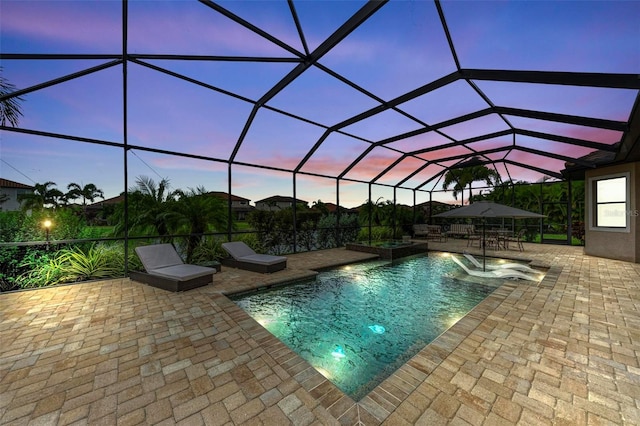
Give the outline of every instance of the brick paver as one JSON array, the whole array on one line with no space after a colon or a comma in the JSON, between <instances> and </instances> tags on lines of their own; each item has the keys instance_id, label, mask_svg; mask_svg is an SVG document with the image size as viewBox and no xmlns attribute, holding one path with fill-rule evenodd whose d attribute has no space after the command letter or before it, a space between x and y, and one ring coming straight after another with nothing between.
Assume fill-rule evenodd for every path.
<instances>
[{"instance_id":1,"label":"brick paver","mask_svg":"<svg viewBox=\"0 0 640 426\"><path fill-rule=\"evenodd\" d=\"M224 296L229 293L313 276L316 269L366 259L369 255L338 249L291 255L287 270L267 275L226 268L215 276L214 284L184 293L171 293L124 279L88 283L0 295L0 424L213 424L352 424L425 425L448 424L492 425L503 424L543 425L640 424L640 265L586 256L581 248L527 244L525 252L509 251L490 254L525 260L549 269L541 284L507 281L475 309L359 402L347 397ZM464 241L452 240L430 244L431 250L460 251L467 249Z\"/></svg>"}]
</instances>

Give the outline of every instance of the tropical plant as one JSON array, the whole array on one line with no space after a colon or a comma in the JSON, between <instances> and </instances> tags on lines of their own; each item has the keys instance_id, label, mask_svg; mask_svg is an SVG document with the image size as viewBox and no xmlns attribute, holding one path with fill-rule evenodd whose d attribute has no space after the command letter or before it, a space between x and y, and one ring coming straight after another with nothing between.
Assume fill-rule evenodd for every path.
<instances>
[{"instance_id":1,"label":"tropical plant","mask_svg":"<svg viewBox=\"0 0 640 426\"><path fill-rule=\"evenodd\" d=\"M84 220L69 209L41 209L28 214L24 211L0 212L0 242L11 242L44 241L47 236L43 227L43 222L48 219L53 224L50 230L50 240L58 240L79 238L86 227Z\"/></svg>"},{"instance_id":2,"label":"tropical plant","mask_svg":"<svg viewBox=\"0 0 640 426\"><path fill-rule=\"evenodd\" d=\"M152 233L162 237L170 234L171 229L175 226L176 216L172 206L178 196L174 191L170 191L170 184L168 179L163 179L157 184L150 178L140 175L136 180L135 186L129 189L128 204L129 229L131 233L142 235ZM115 235L122 235L127 225L125 221L125 206L122 202L116 209L114 216L115 220L114 231Z\"/></svg>"},{"instance_id":3,"label":"tropical plant","mask_svg":"<svg viewBox=\"0 0 640 426\"><path fill-rule=\"evenodd\" d=\"M83 216L86 218L87 201L92 203L98 198L104 199L104 195L103 191L97 188L95 184L92 183L82 186L76 183L71 183L66 187L69 191L65 194L65 198L67 201L72 200L81 199L81 203L83 212Z\"/></svg>"},{"instance_id":4,"label":"tropical plant","mask_svg":"<svg viewBox=\"0 0 640 426\"><path fill-rule=\"evenodd\" d=\"M354 214L341 215L339 227L338 226L338 217L334 214L328 214L319 219L317 226L317 235L316 244L320 249L338 247L344 243L356 241L360 230L358 222L358 216Z\"/></svg>"},{"instance_id":5,"label":"tropical plant","mask_svg":"<svg viewBox=\"0 0 640 426\"><path fill-rule=\"evenodd\" d=\"M62 272L60 263L55 253L47 251L32 251L25 257L19 266L27 271L16 277L16 284L21 288L33 288L49 286L60 282Z\"/></svg>"},{"instance_id":6,"label":"tropical plant","mask_svg":"<svg viewBox=\"0 0 640 426\"><path fill-rule=\"evenodd\" d=\"M276 231L278 227L276 217L273 211L261 210L254 210L248 215L247 220L252 229L254 229L260 237L258 247L252 246L257 252L267 252L270 248L281 244L281 235Z\"/></svg>"},{"instance_id":7,"label":"tropical plant","mask_svg":"<svg viewBox=\"0 0 640 426\"><path fill-rule=\"evenodd\" d=\"M201 265L205 265L213 261L218 260L226 256L226 253L221 245L221 241L214 237L206 237L201 242L193 251L190 263Z\"/></svg>"},{"instance_id":8,"label":"tropical plant","mask_svg":"<svg viewBox=\"0 0 640 426\"><path fill-rule=\"evenodd\" d=\"M462 193L468 186L469 194L469 201L472 197L472 183L478 181L483 181L489 186L494 186L500 182L500 176L495 170L491 169L484 165L476 165L478 166L473 166L450 170L445 174L442 186L445 191L452 187L452 194L457 201L457 195Z\"/></svg>"},{"instance_id":9,"label":"tropical plant","mask_svg":"<svg viewBox=\"0 0 640 426\"><path fill-rule=\"evenodd\" d=\"M318 200L313 202L311 208L316 210L325 215L330 213L327 205L323 202L320 200Z\"/></svg>"},{"instance_id":10,"label":"tropical plant","mask_svg":"<svg viewBox=\"0 0 640 426\"><path fill-rule=\"evenodd\" d=\"M384 209L383 211L384 202L382 201L383 197L379 197L374 203L370 200L366 200L365 203L360 210L359 215L360 223L364 226L368 226L370 222L372 226L377 226L382 224L384 220Z\"/></svg>"},{"instance_id":11,"label":"tropical plant","mask_svg":"<svg viewBox=\"0 0 640 426\"><path fill-rule=\"evenodd\" d=\"M101 244L93 244L86 252L77 247L61 249L57 254L57 261L60 265L60 269L61 273L59 282L74 282L95 279L103 279L121 276L124 268L123 261L123 252L114 246Z\"/></svg>"},{"instance_id":12,"label":"tropical plant","mask_svg":"<svg viewBox=\"0 0 640 426\"><path fill-rule=\"evenodd\" d=\"M227 210L224 203L218 198L210 195L203 186L195 189L190 188L186 192L178 190L174 193L177 199L172 205L173 211L173 220L177 228L177 232L188 234L186 245L186 258L187 264L191 262L194 251L201 241L205 232L216 230L224 230L228 222L228 217Z\"/></svg>"},{"instance_id":13,"label":"tropical plant","mask_svg":"<svg viewBox=\"0 0 640 426\"><path fill-rule=\"evenodd\" d=\"M393 229L389 227L385 226L373 226L371 229L371 241L381 241L388 240L393 238ZM361 241L367 241L369 238L369 231L367 227L363 227L365 228L361 228L357 239Z\"/></svg>"},{"instance_id":14,"label":"tropical plant","mask_svg":"<svg viewBox=\"0 0 640 426\"><path fill-rule=\"evenodd\" d=\"M18 125L20 116L23 115L20 103L25 99L19 96L14 96L2 100L0 103L0 125L5 126L8 124L15 128ZM0 97L3 97L16 91L15 86L6 79L2 74L2 67L0 67Z\"/></svg>"},{"instance_id":15,"label":"tropical plant","mask_svg":"<svg viewBox=\"0 0 640 426\"><path fill-rule=\"evenodd\" d=\"M113 244L103 243L91 244L87 250L77 247L64 248L56 252L52 252L45 250L29 251L19 266L25 271L17 277L15 281L20 288L30 288L50 286L61 283L68 283L96 279L104 279L124 276L124 260L123 252L124 246L120 243ZM132 269L136 267L134 256L130 256L129 262L133 262Z\"/></svg>"},{"instance_id":16,"label":"tropical plant","mask_svg":"<svg viewBox=\"0 0 640 426\"><path fill-rule=\"evenodd\" d=\"M34 188L32 192L18 195L18 200L21 204L21 207L25 210L40 210L44 208L48 205L54 207L54 208L60 205L64 198L64 193L55 188L56 182L48 181L42 184L38 183L34 184Z\"/></svg>"},{"instance_id":17,"label":"tropical plant","mask_svg":"<svg viewBox=\"0 0 640 426\"><path fill-rule=\"evenodd\" d=\"M306 209L296 213L296 221L296 242L299 247L302 247L309 251L313 250L316 246L317 242L317 230L318 222L322 216L322 214L319 210L311 209Z\"/></svg>"}]
</instances>

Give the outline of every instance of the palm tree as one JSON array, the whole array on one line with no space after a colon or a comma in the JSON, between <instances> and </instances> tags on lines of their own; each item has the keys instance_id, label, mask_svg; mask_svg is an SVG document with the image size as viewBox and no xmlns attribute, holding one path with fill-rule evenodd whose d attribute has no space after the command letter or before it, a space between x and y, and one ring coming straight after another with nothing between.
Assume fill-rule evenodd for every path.
<instances>
[{"instance_id":1,"label":"palm tree","mask_svg":"<svg viewBox=\"0 0 640 426\"><path fill-rule=\"evenodd\" d=\"M23 209L28 210L41 210L47 205L52 205L54 208L58 206L64 195L61 191L55 188L56 182L49 181L42 184L36 183L32 193L19 194L18 199L21 203Z\"/></svg>"},{"instance_id":2,"label":"palm tree","mask_svg":"<svg viewBox=\"0 0 640 426\"><path fill-rule=\"evenodd\" d=\"M227 226L227 211L225 207L225 203L216 197L210 195L204 187L199 187L195 189L190 188L185 192L180 190L174 191L178 198L173 205L175 212L175 222L178 227L178 231L190 234L187 239L186 256L186 261L190 262L194 251L201 242L205 232L212 230L224 230Z\"/></svg>"},{"instance_id":3,"label":"palm tree","mask_svg":"<svg viewBox=\"0 0 640 426\"><path fill-rule=\"evenodd\" d=\"M319 199L319 200L313 202L311 208L316 210L323 214L324 215L328 214L329 212L327 205Z\"/></svg>"},{"instance_id":4,"label":"palm tree","mask_svg":"<svg viewBox=\"0 0 640 426\"><path fill-rule=\"evenodd\" d=\"M66 200L74 200L80 198L82 201L83 215L86 219L86 213L87 201L93 203L96 198L102 198L104 201L104 195L103 191L99 189L92 183L82 186L76 183L70 183L67 187L68 191L65 195Z\"/></svg>"},{"instance_id":5,"label":"palm tree","mask_svg":"<svg viewBox=\"0 0 640 426\"><path fill-rule=\"evenodd\" d=\"M484 181L488 186L492 186L496 184L500 181L500 175L494 170L489 168L484 165L478 165L462 168L449 170L445 175L443 183L443 189L448 190L453 184L452 193L456 201L458 193L463 193L464 189L468 187L469 191L469 199L471 202L472 192L472 183L478 181Z\"/></svg>"},{"instance_id":6,"label":"palm tree","mask_svg":"<svg viewBox=\"0 0 640 426\"><path fill-rule=\"evenodd\" d=\"M370 221L373 226L378 226L382 224L383 216L382 212L384 203L385 202L381 201L384 197L380 197L374 202L370 200L366 200L365 205L360 210L359 216L362 223L367 225Z\"/></svg>"},{"instance_id":7,"label":"palm tree","mask_svg":"<svg viewBox=\"0 0 640 426\"><path fill-rule=\"evenodd\" d=\"M135 229L141 233L154 232L160 236L164 236L169 235L175 224L175 215L172 204L176 201L177 195L175 191L169 191L170 184L168 179L163 179L157 184L150 178L143 176L137 177L135 186L129 189L129 199L128 204L130 224L129 229ZM117 223L113 230L119 236L125 229L123 205L116 213Z\"/></svg>"},{"instance_id":8,"label":"palm tree","mask_svg":"<svg viewBox=\"0 0 640 426\"><path fill-rule=\"evenodd\" d=\"M23 115L19 102L24 100L20 96L16 96L5 99L0 102L0 123L3 127L8 124L14 127L18 126L19 117ZM0 73L0 97L10 94L16 90L15 86L12 84L4 77ZM2 71L2 67L0 67L0 71Z\"/></svg>"}]
</instances>

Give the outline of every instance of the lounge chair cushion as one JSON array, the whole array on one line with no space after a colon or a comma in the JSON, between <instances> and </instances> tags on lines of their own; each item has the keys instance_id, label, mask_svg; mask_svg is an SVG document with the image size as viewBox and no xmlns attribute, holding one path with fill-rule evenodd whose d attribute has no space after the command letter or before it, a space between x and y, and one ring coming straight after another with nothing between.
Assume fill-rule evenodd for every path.
<instances>
[{"instance_id":1,"label":"lounge chair cushion","mask_svg":"<svg viewBox=\"0 0 640 426\"><path fill-rule=\"evenodd\" d=\"M257 253L248 246L243 242L231 242L223 243L222 246L232 257L238 260L246 256L256 255Z\"/></svg>"},{"instance_id":2,"label":"lounge chair cushion","mask_svg":"<svg viewBox=\"0 0 640 426\"><path fill-rule=\"evenodd\" d=\"M183 291L206 285L212 282L217 269L191 264L185 264L175 249L171 244L157 244L153 245L141 246L134 248L141 261L145 269L146 273L131 271L130 275L132 279L148 284L152 286L172 291Z\"/></svg>"},{"instance_id":3,"label":"lounge chair cushion","mask_svg":"<svg viewBox=\"0 0 640 426\"><path fill-rule=\"evenodd\" d=\"M185 281L205 275L212 275L216 272L214 268L205 267L197 265L185 264L175 265L151 270L147 270L149 274L156 275L179 280L181 281Z\"/></svg>"},{"instance_id":4,"label":"lounge chair cushion","mask_svg":"<svg viewBox=\"0 0 640 426\"><path fill-rule=\"evenodd\" d=\"M158 244L136 247L135 250L147 272L153 270L171 266L184 264L182 260L172 245L164 243L166 244Z\"/></svg>"},{"instance_id":5,"label":"lounge chair cushion","mask_svg":"<svg viewBox=\"0 0 640 426\"><path fill-rule=\"evenodd\" d=\"M231 258L221 260L224 264L233 267L257 272L268 273L275 272L286 268L287 257L262 254L258 254L243 242L237 241L235 242L228 242L222 244L223 249L228 252Z\"/></svg>"},{"instance_id":6,"label":"lounge chair cushion","mask_svg":"<svg viewBox=\"0 0 640 426\"><path fill-rule=\"evenodd\" d=\"M241 260L247 262L249 262L266 265L272 265L280 263L287 260L285 257L269 255L259 254L250 255L244 256L236 260Z\"/></svg>"}]
</instances>

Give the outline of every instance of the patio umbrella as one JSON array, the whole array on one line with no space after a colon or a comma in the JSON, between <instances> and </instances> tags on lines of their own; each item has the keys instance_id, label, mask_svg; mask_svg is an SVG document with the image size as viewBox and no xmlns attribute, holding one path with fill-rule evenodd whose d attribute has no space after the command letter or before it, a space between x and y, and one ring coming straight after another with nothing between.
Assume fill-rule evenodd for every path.
<instances>
[{"instance_id":1,"label":"patio umbrella","mask_svg":"<svg viewBox=\"0 0 640 426\"><path fill-rule=\"evenodd\" d=\"M463 218L481 218L483 225L482 243L483 251L483 270L485 269L486 261L485 226L485 222L486 218L542 218L547 216L536 213L493 202L485 201L479 201L463 207L453 209L443 213L435 215L434 217Z\"/></svg>"}]
</instances>

